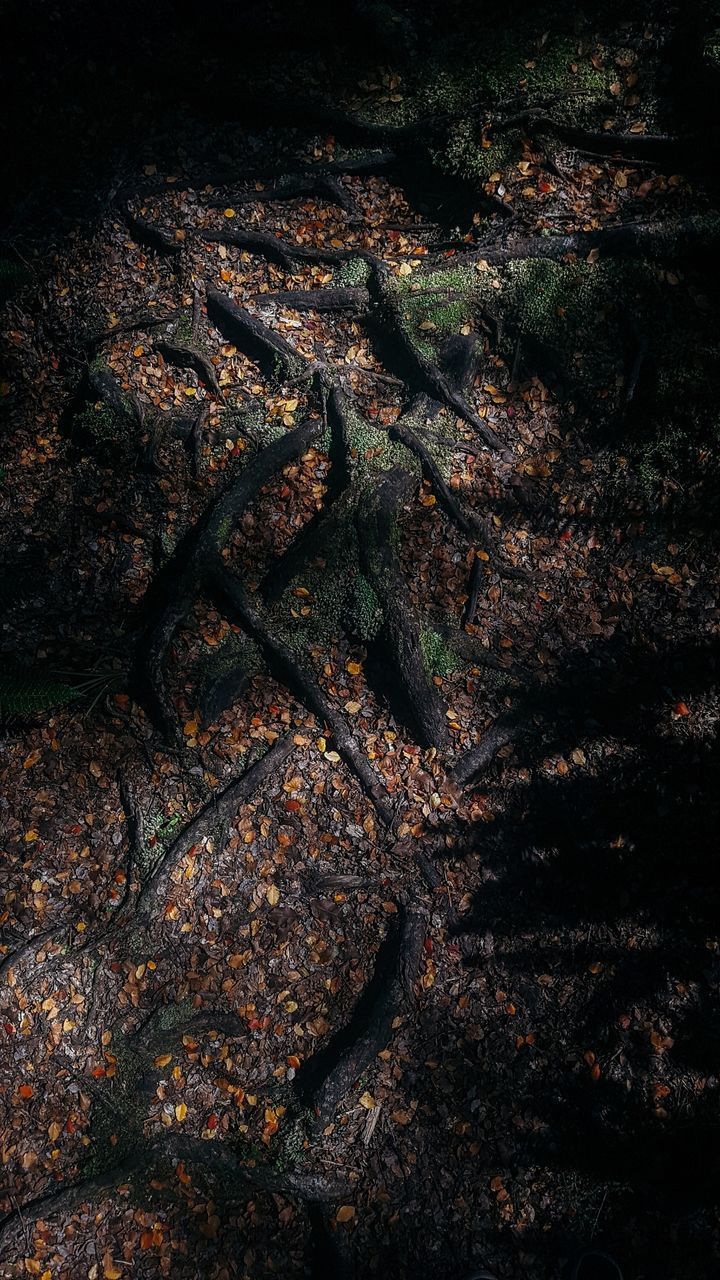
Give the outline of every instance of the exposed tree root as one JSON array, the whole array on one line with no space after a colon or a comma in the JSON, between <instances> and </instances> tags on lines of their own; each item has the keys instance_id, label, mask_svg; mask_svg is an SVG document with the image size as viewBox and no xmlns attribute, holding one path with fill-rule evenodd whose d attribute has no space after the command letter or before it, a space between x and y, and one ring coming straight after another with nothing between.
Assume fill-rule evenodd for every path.
<instances>
[{"instance_id":1,"label":"exposed tree root","mask_svg":"<svg viewBox=\"0 0 720 1280\"><path fill-rule=\"evenodd\" d=\"M171 324L179 319L180 312L174 310L168 311L159 311L147 309L124 318L119 319L117 323L98 334L91 334L85 344L86 349L91 350L97 349L102 343L120 334L141 330L145 330Z\"/></svg>"},{"instance_id":2,"label":"exposed tree root","mask_svg":"<svg viewBox=\"0 0 720 1280\"><path fill-rule=\"evenodd\" d=\"M313 1056L298 1073L295 1081L298 1097L314 1112L317 1128L322 1128L330 1122L341 1103L359 1078L390 1040L395 1019L408 1011L414 1000L414 985L419 971L427 928L426 919L419 911L400 907L396 920L378 952L374 974L359 1001L348 1024L329 1043L326 1048Z\"/></svg>"},{"instance_id":3,"label":"exposed tree root","mask_svg":"<svg viewBox=\"0 0 720 1280\"><path fill-rule=\"evenodd\" d=\"M180 253L182 249L182 242L177 240L173 234L137 215L133 214L127 202L122 201L118 203L118 208L134 240L142 246L153 249L161 255L174 256Z\"/></svg>"},{"instance_id":4,"label":"exposed tree root","mask_svg":"<svg viewBox=\"0 0 720 1280\"><path fill-rule=\"evenodd\" d=\"M323 723L327 724L338 751L350 766L384 822L389 823L393 816L393 810L388 793L381 784L352 734L346 721L334 708L312 675L300 666L294 653L281 639L272 633L240 581L229 571L220 559L216 556L210 579L219 597L231 610L243 626L261 646L271 668L275 670L280 678Z\"/></svg>"},{"instance_id":5,"label":"exposed tree root","mask_svg":"<svg viewBox=\"0 0 720 1280\"><path fill-rule=\"evenodd\" d=\"M199 592L207 566L226 540L232 526L244 509L257 495L261 487L278 470L303 453L322 428L320 421L309 421L280 438L260 453L247 468L232 480L220 496L214 500L198 523L182 542L151 588L151 595L155 603L154 620L139 642L136 667L139 685L154 717L170 741L177 740L179 733L166 682L164 664L166 653L177 628L189 611Z\"/></svg>"},{"instance_id":6,"label":"exposed tree root","mask_svg":"<svg viewBox=\"0 0 720 1280\"><path fill-rule=\"evenodd\" d=\"M170 364L177 367L192 369L198 376L212 391L215 395L220 396L221 392L214 366L209 358L201 351L197 347L175 343L167 339L161 339L156 342L155 349Z\"/></svg>"},{"instance_id":7,"label":"exposed tree root","mask_svg":"<svg viewBox=\"0 0 720 1280\"><path fill-rule=\"evenodd\" d=\"M319 264L345 263L359 259L374 264L379 260L370 252L357 247L352 249L320 248L290 243L268 233L235 229L201 230L196 233L198 237L206 241L231 245L247 252L259 254L291 273L296 269L297 263L304 262Z\"/></svg>"},{"instance_id":8,"label":"exposed tree root","mask_svg":"<svg viewBox=\"0 0 720 1280\"><path fill-rule=\"evenodd\" d=\"M271 747L261 759L222 791L214 795L164 853L143 886L138 899L138 910L146 915L153 897L163 899L167 895L175 868L191 848L234 817L240 805L249 799L259 787L283 765L292 748L292 737L286 737Z\"/></svg>"},{"instance_id":9,"label":"exposed tree root","mask_svg":"<svg viewBox=\"0 0 720 1280\"><path fill-rule=\"evenodd\" d=\"M322 510L306 525L302 529L283 554L270 565L261 584L261 594L268 603L277 601L294 578L300 574L306 565L314 559L321 557L323 550L332 544L333 535L340 521L347 516L347 505L339 501L337 506L331 506Z\"/></svg>"},{"instance_id":10,"label":"exposed tree root","mask_svg":"<svg viewBox=\"0 0 720 1280\"><path fill-rule=\"evenodd\" d=\"M525 571L507 563L505 556L497 551L497 541L493 534L490 521L474 513L463 510L444 479L440 470L431 453L413 431L401 419L391 427L391 434L420 459L425 476L430 482L440 505L451 520L470 540L477 542L498 560L498 573L508 578L527 579Z\"/></svg>"},{"instance_id":11,"label":"exposed tree root","mask_svg":"<svg viewBox=\"0 0 720 1280\"><path fill-rule=\"evenodd\" d=\"M286 340L223 294L215 290L209 290L207 296L208 316L235 345L258 364L265 375L273 381L290 380L307 381L313 374L313 367L298 354Z\"/></svg>"},{"instance_id":12,"label":"exposed tree root","mask_svg":"<svg viewBox=\"0 0 720 1280\"><path fill-rule=\"evenodd\" d=\"M347 310L359 316L366 314L370 307L369 292L364 286L314 289L304 289L285 291L255 295L251 300L256 304L272 304L297 310L313 310L319 312L331 312Z\"/></svg>"},{"instance_id":13,"label":"exposed tree root","mask_svg":"<svg viewBox=\"0 0 720 1280\"><path fill-rule=\"evenodd\" d=\"M686 218L681 220L631 223L605 227L595 231L583 231L557 235L526 237L508 245L498 246L492 243L477 246L471 253L458 253L453 261L457 265L484 260L491 265L503 265L514 260L530 258L547 258L558 261L570 254L585 257L594 249L607 256L635 256L659 260L697 255L710 252L717 253L720 242L720 228L700 218Z\"/></svg>"},{"instance_id":14,"label":"exposed tree root","mask_svg":"<svg viewBox=\"0 0 720 1280\"><path fill-rule=\"evenodd\" d=\"M302 198L318 197L335 204L354 217L358 215L358 207L351 194L336 175L331 174L298 172L286 175L270 185L259 190L249 189L232 191L231 196L234 204L279 202ZM225 207L227 199L221 201L211 200L208 207Z\"/></svg>"},{"instance_id":15,"label":"exposed tree root","mask_svg":"<svg viewBox=\"0 0 720 1280\"><path fill-rule=\"evenodd\" d=\"M487 766L498 751L516 738L521 726L517 716L511 712L500 716L486 732L478 745L461 757L450 772L450 777L458 786L464 786L473 780L478 773Z\"/></svg>"},{"instance_id":16,"label":"exposed tree root","mask_svg":"<svg viewBox=\"0 0 720 1280\"><path fill-rule=\"evenodd\" d=\"M35 934L21 944L13 951L9 951L0 961L0 978L26 955L33 951L37 951L42 948L43 944L50 941L59 935L68 926L61 924L47 929Z\"/></svg>"},{"instance_id":17,"label":"exposed tree root","mask_svg":"<svg viewBox=\"0 0 720 1280\"><path fill-rule=\"evenodd\" d=\"M605 157L615 155L630 157L638 156L647 160L676 164L687 155L689 145L697 139L689 138L683 139L674 135L631 133L619 134L606 131L600 132L585 129L555 120L541 109L530 108L492 123L493 132L500 132L512 127L527 126L530 134L550 134L582 150L588 149Z\"/></svg>"},{"instance_id":18,"label":"exposed tree root","mask_svg":"<svg viewBox=\"0 0 720 1280\"><path fill-rule=\"evenodd\" d=\"M501 440L470 406L464 396L441 369L419 350L403 326L395 304L388 297L383 278L385 273L384 268L373 273L376 298L379 305L379 322L375 327L376 342L388 356L388 363L397 367L397 373L456 413L473 427L478 437L487 448L498 451L503 449Z\"/></svg>"},{"instance_id":19,"label":"exposed tree root","mask_svg":"<svg viewBox=\"0 0 720 1280\"><path fill-rule=\"evenodd\" d=\"M403 694L408 701L413 720L424 744L440 749L447 745L449 733L444 704L428 673L421 646L419 623L415 616L393 544L393 535L399 508L413 485L413 477L400 466L383 474L365 503L361 504L356 515L361 561L365 573L382 605L385 634L391 660L399 675Z\"/></svg>"}]
</instances>

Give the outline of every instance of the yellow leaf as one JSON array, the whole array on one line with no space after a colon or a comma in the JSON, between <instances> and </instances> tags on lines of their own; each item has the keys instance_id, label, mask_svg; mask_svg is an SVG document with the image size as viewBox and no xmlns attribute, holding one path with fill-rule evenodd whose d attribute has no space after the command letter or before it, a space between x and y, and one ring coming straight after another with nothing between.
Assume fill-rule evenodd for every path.
<instances>
[{"instance_id":1,"label":"yellow leaf","mask_svg":"<svg viewBox=\"0 0 720 1280\"><path fill-rule=\"evenodd\" d=\"M24 838L25 842L28 843L32 842L38 839L38 832L33 829L26 831Z\"/></svg>"},{"instance_id":2,"label":"yellow leaf","mask_svg":"<svg viewBox=\"0 0 720 1280\"><path fill-rule=\"evenodd\" d=\"M175 1108L175 1114L176 1118L179 1122L183 1122L186 1117L187 1113L187 1107L185 1103L178 1103Z\"/></svg>"},{"instance_id":3,"label":"yellow leaf","mask_svg":"<svg viewBox=\"0 0 720 1280\"><path fill-rule=\"evenodd\" d=\"M399 275L404 276L410 275L412 270L411 266L407 262L403 262L399 268Z\"/></svg>"},{"instance_id":4,"label":"yellow leaf","mask_svg":"<svg viewBox=\"0 0 720 1280\"><path fill-rule=\"evenodd\" d=\"M196 389L193 387L185 387L185 395L189 397L194 397L196 394Z\"/></svg>"},{"instance_id":5,"label":"yellow leaf","mask_svg":"<svg viewBox=\"0 0 720 1280\"><path fill-rule=\"evenodd\" d=\"M172 1059L172 1054L167 1053L157 1056L154 1060L154 1065L157 1067L162 1068L168 1065Z\"/></svg>"},{"instance_id":6,"label":"yellow leaf","mask_svg":"<svg viewBox=\"0 0 720 1280\"><path fill-rule=\"evenodd\" d=\"M141 345L139 345L134 348L133 353L133 357L137 358L141 357L144 353L144 347Z\"/></svg>"},{"instance_id":7,"label":"yellow leaf","mask_svg":"<svg viewBox=\"0 0 720 1280\"><path fill-rule=\"evenodd\" d=\"M355 714L360 711L361 705L358 701L350 700L345 705L345 710L350 714Z\"/></svg>"},{"instance_id":8,"label":"yellow leaf","mask_svg":"<svg viewBox=\"0 0 720 1280\"><path fill-rule=\"evenodd\" d=\"M224 216L227 218L231 218L235 217L235 210L231 208L226 208L224 211Z\"/></svg>"},{"instance_id":9,"label":"yellow leaf","mask_svg":"<svg viewBox=\"0 0 720 1280\"><path fill-rule=\"evenodd\" d=\"M336 1216L336 1221L339 1223L343 1223L351 1221L356 1217L356 1211L354 1207L350 1205L343 1205L338 1210Z\"/></svg>"},{"instance_id":10,"label":"yellow leaf","mask_svg":"<svg viewBox=\"0 0 720 1280\"><path fill-rule=\"evenodd\" d=\"M48 1127L48 1135L51 1141L55 1142L59 1136L62 1130L62 1127L59 1122L53 1120Z\"/></svg>"},{"instance_id":11,"label":"yellow leaf","mask_svg":"<svg viewBox=\"0 0 720 1280\"><path fill-rule=\"evenodd\" d=\"M280 893L277 887L273 883L267 887L266 896L267 900L271 906L275 906L279 903L280 897Z\"/></svg>"},{"instance_id":12,"label":"yellow leaf","mask_svg":"<svg viewBox=\"0 0 720 1280\"><path fill-rule=\"evenodd\" d=\"M349 674L354 675L359 675L362 670L362 665L356 662L348 661L346 664L346 669Z\"/></svg>"},{"instance_id":13,"label":"yellow leaf","mask_svg":"<svg viewBox=\"0 0 720 1280\"><path fill-rule=\"evenodd\" d=\"M361 1096L359 1100L361 1106L362 1106L366 1109L370 1110L374 1108L376 1104L374 1097L366 1090Z\"/></svg>"}]
</instances>

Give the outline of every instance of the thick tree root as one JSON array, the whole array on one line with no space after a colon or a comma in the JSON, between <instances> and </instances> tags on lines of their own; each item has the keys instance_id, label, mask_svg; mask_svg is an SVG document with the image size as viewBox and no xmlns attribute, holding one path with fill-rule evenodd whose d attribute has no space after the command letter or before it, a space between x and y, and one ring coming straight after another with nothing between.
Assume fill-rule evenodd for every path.
<instances>
[{"instance_id":1,"label":"thick tree root","mask_svg":"<svg viewBox=\"0 0 720 1280\"><path fill-rule=\"evenodd\" d=\"M174 256L180 253L182 249L182 242L177 240L174 235L139 216L132 213L128 203L123 201L118 204L119 211L133 238L138 244L151 249L164 256Z\"/></svg>"},{"instance_id":2,"label":"thick tree root","mask_svg":"<svg viewBox=\"0 0 720 1280\"><path fill-rule=\"evenodd\" d=\"M292 380L307 381L314 375L312 365L301 357L286 340L223 294L215 290L209 290L207 295L208 317L215 323L222 333L257 364L268 379L275 382Z\"/></svg>"},{"instance_id":3,"label":"thick tree root","mask_svg":"<svg viewBox=\"0 0 720 1280\"><path fill-rule=\"evenodd\" d=\"M358 206L350 193L337 176L330 174L295 173L286 175L271 185L258 190L248 189L231 192L230 197L234 204L280 202L301 198L312 198L317 197L330 203L335 204L354 217L358 215ZM228 202L227 198L222 201L211 200L208 207L225 207Z\"/></svg>"},{"instance_id":4,"label":"thick tree root","mask_svg":"<svg viewBox=\"0 0 720 1280\"><path fill-rule=\"evenodd\" d=\"M361 248L353 249L320 248L309 246L292 244L268 233L252 231L223 229L198 231L197 236L206 241L230 245L247 252L258 254L280 266L289 273L293 272L300 262L319 264L345 263L360 259L376 265L377 256Z\"/></svg>"},{"instance_id":5,"label":"thick tree root","mask_svg":"<svg viewBox=\"0 0 720 1280\"><path fill-rule=\"evenodd\" d=\"M389 795L378 779L351 732L344 718L334 708L312 675L300 666L293 651L268 628L251 598L241 583L226 567L217 556L209 578L221 602L228 606L241 624L261 646L271 669L276 671L278 676L329 729L338 751L355 773L383 821L389 824L393 817L393 809Z\"/></svg>"},{"instance_id":6,"label":"thick tree root","mask_svg":"<svg viewBox=\"0 0 720 1280\"><path fill-rule=\"evenodd\" d=\"M233 525L247 505L254 500L262 486L279 470L304 452L322 429L320 421L309 421L280 438L261 452L248 467L232 480L220 496L212 502L196 526L182 542L151 588L155 619L140 641L136 666L139 685L152 714L170 741L179 741L179 730L167 687L164 666L165 656L176 630L189 611L200 590L205 570L226 540Z\"/></svg>"},{"instance_id":7,"label":"thick tree root","mask_svg":"<svg viewBox=\"0 0 720 1280\"><path fill-rule=\"evenodd\" d=\"M604 256L635 256L661 261L668 258L699 257L710 252L717 255L720 239L717 227L700 218L689 218L664 222L620 224L593 231L583 231L557 235L525 237L503 247L492 243L479 245L470 253L458 253L452 262L458 266L483 260L490 265L500 266L519 259L544 258L559 261L569 255L584 257L596 250Z\"/></svg>"},{"instance_id":8,"label":"thick tree root","mask_svg":"<svg viewBox=\"0 0 720 1280\"><path fill-rule=\"evenodd\" d=\"M356 517L361 560L364 572L382 605L384 618L384 629L392 663L398 671L403 693L408 702L413 720L424 744L440 749L447 745L449 733L445 706L428 673L422 650L419 625L410 601L407 587L393 545L393 535L399 509L413 485L413 476L398 466L382 476L364 504L359 507Z\"/></svg>"},{"instance_id":9,"label":"thick tree root","mask_svg":"<svg viewBox=\"0 0 720 1280\"><path fill-rule=\"evenodd\" d=\"M192 369L198 376L212 391L215 395L220 396L221 392L215 368L210 359L196 347L187 345L177 344L165 338L156 342L155 349L168 363L176 367Z\"/></svg>"},{"instance_id":10,"label":"thick tree root","mask_svg":"<svg viewBox=\"0 0 720 1280\"><path fill-rule=\"evenodd\" d=\"M450 779L460 786L465 786L470 782L486 767L501 748L515 740L521 727L517 716L512 712L500 716L484 735L480 743L461 757L450 772Z\"/></svg>"},{"instance_id":11,"label":"thick tree root","mask_svg":"<svg viewBox=\"0 0 720 1280\"><path fill-rule=\"evenodd\" d=\"M169 890L173 874L178 864L191 848L234 817L240 805L248 800L265 781L281 769L292 748L292 739L288 736L272 746L260 760L218 794L214 795L164 853L143 886L138 899L138 909L141 914L147 914L152 900L165 898Z\"/></svg>"},{"instance_id":12,"label":"thick tree root","mask_svg":"<svg viewBox=\"0 0 720 1280\"><path fill-rule=\"evenodd\" d=\"M677 164L687 157L688 147L696 138L683 139L674 135L600 132L585 129L555 120L541 109L530 108L493 123L493 132L499 132L516 126L527 126L528 133L532 135L547 134L558 138L583 151L589 149L595 154L600 154L604 156L640 157L648 161Z\"/></svg>"},{"instance_id":13,"label":"thick tree root","mask_svg":"<svg viewBox=\"0 0 720 1280\"><path fill-rule=\"evenodd\" d=\"M310 310L321 312L349 311L358 316L366 314L370 307L370 299L368 290L362 286L313 289L302 289L254 295L252 300L255 304L262 305L269 303L301 311Z\"/></svg>"},{"instance_id":14,"label":"thick tree root","mask_svg":"<svg viewBox=\"0 0 720 1280\"><path fill-rule=\"evenodd\" d=\"M283 554L271 564L262 581L260 589L264 600L269 603L279 600L285 590L312 560L320 557L324 549L332 545L333 537L341 520L347 513L347 505L340 503L336 506L331 506L322 510L306 525L302 529Z\"/></svg>"},{"instance_id":15,"label":"thick tree root","mask_svg":"<svg viewBox=\"0 0 720 1280\"><path fill-rule=\"evenodd\" d=\"M425 916L416 910L400 908L397 917L378 953L373 977L359 1001L348 1024L329 1043L325 1049L314 1055L298 1073L295 1084L300 1100L314 1112L316 1128L321 1129L331 1121L340 1105L360 1077L390 1040L395 1019L408 1012L414 1001L414 987L419 971L427 928Z\"/></svg>"}]
</instances>

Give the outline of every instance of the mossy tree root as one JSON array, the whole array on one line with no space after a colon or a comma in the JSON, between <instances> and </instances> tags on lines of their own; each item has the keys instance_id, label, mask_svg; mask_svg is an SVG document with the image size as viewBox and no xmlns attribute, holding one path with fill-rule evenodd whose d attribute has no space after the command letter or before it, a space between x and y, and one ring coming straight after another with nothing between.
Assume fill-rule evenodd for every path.
<instances>
[{"instance_id":1,"label":"mossy tree root","mask_svg":"<svg viewBox=\"0 0 720 1280\"><path fill-rule=\"evenodd\" d=\"M418 348L403 324L396 301L391 297L386 282L387 271L384 265L373 272L371 278L371 293L378 305L373 327L376 344L386 358L387 364L411 385L416 387L447 407L473 427L479 440L489 449L500 452L503 448L502 441L473 409L452 378Z\"/></svg>"},{"instance_id":2,"label":"mossy tree root","mask_svg":"<svg viewBox=\"0 0 720 1280\"><path fill-rule=\"evenodd\" d=\"M402 467L396 467L384 474L357 509L356 520L362 568L382 606L384 638L391 662L396 670L417 731L424 744L441 749L447 745L449 736L445 705L428 672L421 646L420 629L394 547L399 509L414 485L413 476Z\"/></svg>"}]
</instances>

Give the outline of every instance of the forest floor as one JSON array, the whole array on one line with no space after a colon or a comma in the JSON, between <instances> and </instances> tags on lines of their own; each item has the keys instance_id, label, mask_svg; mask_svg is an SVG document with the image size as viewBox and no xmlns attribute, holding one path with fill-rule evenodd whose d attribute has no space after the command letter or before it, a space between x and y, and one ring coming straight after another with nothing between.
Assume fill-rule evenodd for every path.
<instances>
[{"instance_id":1,"label":"forest floor","mask_svg":"<svg viewBox=\"0 0 720 1280\"><path fill-rule=\"evenodd\" d=\"M447 664L433 679L448 709L449 747L420 747L394 705L372 644L318 627L302 649L330 705L342 713L391 802L386 824L321 721L274 676L258 668L226 706L204 700L214 652L231 652L243 629L201 589L173 637L166 688L183 743L169 747L127 684L129 648L152 580L222 486L285 432L323 419L323 405L292 378L275 384L201 312L202 347L218 382L162 357L151 312L192 315L198 284L227 294L311 362L322 356L371 427L385 434L400 417L407 391L357 317L263 302L263 294L348 283L336 263L281 264L201 232L262 232L299 246L372 252L401 280L429 255L456 256L443 228L418 209L392 173L347 172L338 179L346 208L321 193L263 200L267 179L244 185L206 178L207 156L272 173L281 155L342 170L343 150L331 134L300 144L278 129L248 140L185 123L182 158L154 155L151 135L140 171L117 174L134 195L126 218L115 203L54 246L52 272L3 309L7 362L0 527L9 564L0 644L12 659L101 675L97 700L7 719L0 742L3 879L0 1008L2 1138L0 1276L215 1279L316 1274L454 1277L480 1262L504 1276L552 1277L584 1242L605 1245L621 1258L629 1278L710 1276L720 1248L716 1167L720 956L716 891L718 559L703 517L704 467L618 499L622 455L591 431L531 360L508 361L485 333L486 361L470 392L474 413L503 440L498 457L454 414L446 447L447 485L463 507L489 516L512 576L450 520L426 477L403 507L398 555L412 606L437 630L464 626L471 581L478 589L473 619L463 627L483 660ZM696 197L690 179L603 156L562 171L528 138L520 156L485 186L521 219L524 233L585 230L689 211ZM353 1022L353 1009L409 926L422 944L381 1048L315 1129L299 1111L295 1085L305 1066ZM224 556L254 596L266 570L322 507L333 462L320 436L260 487L229 537ZM108 330L101 356L125 396L142 407L140 438L104 454L71 429L82 359L75 336L99 316ZM172 844L203 807L278 742L285 752L255 793L181 849ZM450 769L512 705L526 715L471 786L459 786ZM314 593L295 577L291 604L299 636L313 626ZM248 1177L242 1194L212 1155L206 1166L202 1150L232 1149ZM168 874L149 909L141 887L168 856ZM181 248L182 261L137 234L149 224ZM673 287L702 298L702 273L677 270ZM156 1151L156 1168L139 1167L138 1151ZM189 423L182 439L162 426ZM522 703L530 679L539 701Z\"/></svg>"}]
</instances>

